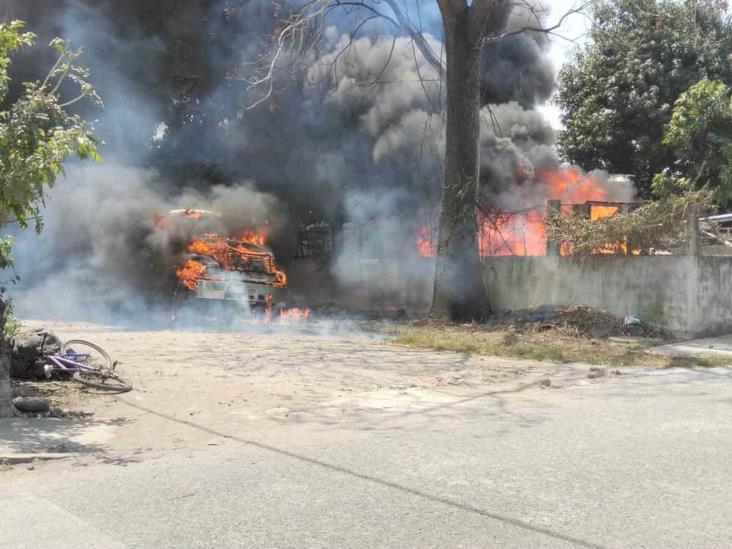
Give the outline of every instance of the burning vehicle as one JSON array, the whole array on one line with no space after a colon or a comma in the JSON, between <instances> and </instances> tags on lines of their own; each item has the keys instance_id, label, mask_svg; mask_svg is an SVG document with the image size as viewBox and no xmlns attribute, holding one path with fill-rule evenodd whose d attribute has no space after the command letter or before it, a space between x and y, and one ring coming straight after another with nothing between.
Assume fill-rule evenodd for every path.
<instances>
[{"instance_id":1,"label":"burning vehicle","mask_svg":"<svg viewBox=\"0 0 732 549\"><path fill-rule=\"evenodd\" d=\"M232 233L224 230L225 223L220 212L192 209L178 209L157 217L155 221L157 226L163 228L182 248L175 274L178 283L176 296L182 288L187 297L210 302L237 304L269 315L273 308L274 297L273 288L286 288L287 280L285 273L278 269L273 252L266 244L266 232L247 220L242 221L240 228Z\"/></svg>"}]
</instances>

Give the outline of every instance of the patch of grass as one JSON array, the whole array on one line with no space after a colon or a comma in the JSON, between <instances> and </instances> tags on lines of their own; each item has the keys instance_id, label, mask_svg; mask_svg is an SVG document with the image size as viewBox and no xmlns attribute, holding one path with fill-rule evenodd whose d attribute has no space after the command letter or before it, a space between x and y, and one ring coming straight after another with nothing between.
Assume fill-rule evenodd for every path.
<instances>
[{"instance_id":1,"label":"patch of grass","mask_svg":"<svg viewBox=\"0 0 732 549\"><path fill-rule=\"evenodd\" d=\"M659 355L653 355L645 352L647 345L631 341L619 342L581 337L558 330L550 330L542 332L511 332L511 338L506 337L507 331L478 325L421 325L400 328L393 342L400 345L469 354L497 356L561 363L580 362L596 365L621 366L664 366L667 359Z\"/></svg>"},{"instance_id":2,"label":"patch of grass","mask_svg":"<svg viewBox=\"0 0 732 549\"><path fill-rule=\"evenodd\" d=\"M461 353L478 354L493 354L494 348L493 342L489 342L484 339L479 341L468 334L450 334L443 330L424 328L409 328L396 336L395 342L403 345L435 349L441 351L449 351Z\"/></svg>"},{"instance_id":3,"label":"patch of grass","mask_svg":"<svg viewBox=\"0 0 732 549\"><path fill-rule=\"evenodd\" d=\"M393 342L403 345L469 354L501 356L514 356L520 358L565 362L567 358L562 350L558 347L535 343L523 342L512 345L504 345L501 341L503 333L499 332L489 332L475 333L471 331L462 331L455 327L411 327L403 330Z\"/></svg>"},{"instance_id":4,"label":"patch of grass","mask_svg":"<svg viewBox=\"0 0 732 549\"><path fill-rule=\"evenodd\" d=\"M572 360L560 347L553 347L545 344L531 343L520 343L514 345L503 347L509 351L503 356L514 356L526 359L541 361L568 362Z\"/></svg>"}]
</instances>

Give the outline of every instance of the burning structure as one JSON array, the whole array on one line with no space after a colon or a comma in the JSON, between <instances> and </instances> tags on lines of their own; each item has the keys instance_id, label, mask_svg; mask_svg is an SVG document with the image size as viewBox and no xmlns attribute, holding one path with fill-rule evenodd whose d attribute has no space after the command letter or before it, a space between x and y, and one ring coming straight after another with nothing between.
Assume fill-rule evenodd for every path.
<instances>
[{"instance_id":1,"label":"burning structure","mask_svg":"<svg viewBox=\"0 0 732 549\"><path fill-rule=\"evenodd\" d=\"M564 167L546 171L535 176L535 180L529 183L536 193L530 197L501 195L487 198L479 205L479 227L478 244L481 257L506 256L543 256L550 252L550 246L546 234L546 219L550 208L555 208L564 215L582 214L591 219L599 219L611 216L634 205L634 191L632 181L626 176L609 176L601 172L587 174L576 168ZM422 226L415 237L415 247L422 257L432 257L436 251L436 227ZM598 253L616 253L609 250L598 250Z\"/></svg>"}]
</instances>

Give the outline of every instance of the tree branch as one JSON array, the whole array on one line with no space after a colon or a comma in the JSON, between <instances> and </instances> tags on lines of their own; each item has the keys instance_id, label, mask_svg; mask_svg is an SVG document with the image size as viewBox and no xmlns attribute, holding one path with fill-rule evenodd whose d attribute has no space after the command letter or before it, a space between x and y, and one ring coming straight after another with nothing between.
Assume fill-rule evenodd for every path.
<instances>
[{"instance_id":1,"label":"tree branch","mask_svg":"<svg viewBox=\"0 0 732 549\"><path fill-rule=\"evenodd\" d=\"M434 67L441 76L444 72L444 65L441 60L434 52L420 30L416 29L405 15L395 0L382 0L392 10L394 18L370 5L364 0L311 0L303 5L299 11L291 15L276 35L275 43L268 62L264 68L264 74L250 79L248 89L252 89L262 86L266 86L266 90L263 95L247 106L242 110L251 110L271 97L274 90L274 77L277 66L284 56L289 44L294 44L301 40L307 26L313 21L322 26L325 18L330 11L337 8L358 8L366 10L374 14L366 19L382 18L410 36L419 50L430 65ZM454 3L462 4L462 0L448 0ZM356 28L360 28L364 22Z\"/></svg>"},{"instance_id":2,"label":"tree branch","mask_svg":"<svg viewBox=\"0 0 732 549\"><path fill-rule=\"evenodd\" d=\"M444 72L444 66L441 59L437 57L432 49L427 42L421 30L416 30L407 17L405 17L395 0L383 0L392 10L400 26L412 39L424 57L437 71L441 76ZM463 0L450 0L454 3L461 4Z\"/></svg>"},{"instance_id":3,"label":"tree branch","mask_svg":"<svg viewBox=\"0 0 732 549\"><path fill-rule=\"evenodd\" d=\"M575 14L582 13L591 5L594 3L594 0L589 0L577 8L573 8L564 13L557 23L548 28L541 25L541 21L533 8L532 11L538 24L537 26L526 26L514 31L509 31L491 36L489 35L484 38L484 42L496 42L506 38L527 32L534 32L549 35L556 35L555 31L559 29L569 17ZM528 6L528 2L523 4Z\"/></svg>"},{"instance_id":4,"label":"tree branch","mask_svg":"<svg viewBox=\"0 0 732 549\"><path fill-rule=\"evenodd\" d=\"M469 23L471 40L481 43L485 36L505 27L513 7L510 0L474 0L473 4L470 9L471 15Z\"/></svg>"},{"instance_id":5,"label":"tree branch","mask_svg":"<svg viewBox=\"0 0 732 549\"><path fill-rule=\"evenodd\" d=\"M425 60L443 77L446 71L442 56L435 53L422 31L414 26L397 0L309 0L287 18L274 37L274 44L260 73L248 78L248 89L265 87L264 94L242 110L249 110L269 99L274 92L274 77L280 63L286 57L288 49L312 48L317 38L306 38L307 29L314 26L321 30L324 26L326 18L332 10L342 8L363 9L371 14L358 24L351 36L351 42L364 24L376 18L381 18L409 36ZM595 0L587 0L579 7L567 11L554 26L548 27L542 25L542 12L526 0L473 0L471 4L466 0L436 0L446 29L455 29L455 25L461 21L466 23L464 31L457 28L457 32L468 32L476 48L486 43L497 41L526 32L552 34L563 25L567 18L586 9ZM508 18L515 9L524 7L533 17L537 24L510 31L507 27ZM387 5L393 16L377 8Z\"/></svg>"}]
</instances>

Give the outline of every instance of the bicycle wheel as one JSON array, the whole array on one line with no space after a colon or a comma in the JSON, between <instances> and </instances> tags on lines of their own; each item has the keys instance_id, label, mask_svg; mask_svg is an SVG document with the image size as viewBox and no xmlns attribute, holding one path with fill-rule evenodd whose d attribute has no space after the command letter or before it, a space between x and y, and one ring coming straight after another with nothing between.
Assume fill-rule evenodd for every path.
<instances>
[{"instance_id":1,"label":"bicycle wheel","mask_svg":"<svg viewBox=\"0 0 732 549\"><path fill-rule=\"evenodd\" d=\"M110 370L114 369L113 363L107 352L97 345L84 340L76 339L78 340L70 340L64 343L61 349L61 355L67 354L67 351L72 352L78 355L90 355L84 360L77 361L82 362L88 366Z\"/></svg>"},{"instance_id":2,"label":"bicycle wheel","mask_svg":"<svg viewBox=\"0 0 732 549\"><path fill-rule=\"evenodd\" d=\"M76 371L73 375L73 380L88 387L104 391L122 393L132 390L132 385L126 382L116 375L110 372L87 370Z\"/></svg>"}]
</instances>

